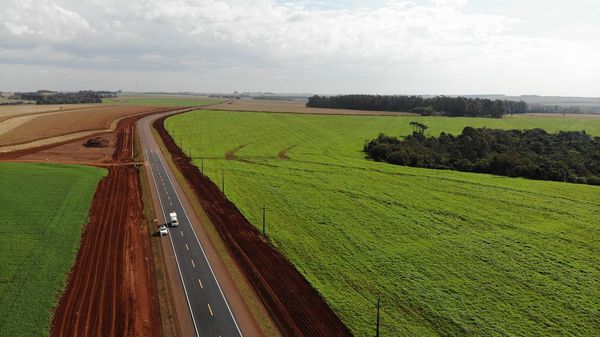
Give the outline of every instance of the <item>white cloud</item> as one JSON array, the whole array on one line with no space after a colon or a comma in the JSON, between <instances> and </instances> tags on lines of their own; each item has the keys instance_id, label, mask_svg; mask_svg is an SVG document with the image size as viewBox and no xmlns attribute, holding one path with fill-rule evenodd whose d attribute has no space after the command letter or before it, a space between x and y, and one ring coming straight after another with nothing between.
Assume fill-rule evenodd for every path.
<instances>
[{"instance_id":1,"label":"white cloud","mask_svg":"<svg viewBox=\"0 0 600 337\"><path fill-rule=\"evenodd\" d=\"M54 3L47 0L36 1L34 0L27 0L23 1L9 1L3 5L3 10L0 18L9 33L20 39L31 39L42 42L45 41L65 41L77 37L81 37L90 32L91 27L85 19L75 12L64 8Z\"/></svg>"},{"instance_id":2,"label":"white cloud","mask_svg":"<svg viewBox=\"0 0 600 337\"><path fill-rule=\"evenodd\" d=\"M211 90L205 83L201 86L186 78L204 75L231 79L231 83L219 82L214 90L229 88L288 91L295 90L337 92L351 91L380 92L466 92L483 88L497 92L514 92L504 77L508 74L515 78L529 76L537 79L526 92L542 92L550 72L582 82L594 90L600 90L598 76L589 71L598 69L596 60L600 58L600 47L595 43L587 44L562 38L514 34L514 28L519 21L506 15L481 14L471 10L467 0L393 1L347 6L332 3L225 0L105 0L58 0L28 1L9 0L0 17L0 62L7 66L21 64L27 69L42 67L72 68L111 72L115 69L163 74L181 72L182 82L165 84L165 90ZM241 77L262 75L261 85L274 87L252 88L252 81ZM464 82L458 77L470 77L474 83L453 84ZM481 76L465 76L466 71L475 72ZM0 86L10 87L10 83L0 79ZM493 73L502 68L502 75ZM599 28L597 22L588 24ZM237 87L241 83L248 87Z\"/></svg>"}]
</instances>

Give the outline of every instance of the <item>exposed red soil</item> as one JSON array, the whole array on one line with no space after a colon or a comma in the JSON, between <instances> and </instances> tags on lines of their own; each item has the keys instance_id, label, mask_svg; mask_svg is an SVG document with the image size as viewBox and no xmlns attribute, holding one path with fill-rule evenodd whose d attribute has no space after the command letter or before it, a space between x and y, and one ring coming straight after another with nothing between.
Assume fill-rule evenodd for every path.
<instances>
[{"instance_id":1,"label":"exposed red soil","mask_svg":"<svg viewBox=\"0 0 600 337\"><path fill-rule=\"evenodd\" d=\"M245 219L236 206L224 197L218 187L205 176L201 174L198 168L192 164L190 159L179 149L164 127L164 118L159 118L154 124L176 164L188 181L206 212L232 255L285 336L313 336L317 337L351 336L350 332L313 287L292 265L283 255L264 240L257 229Z\"/></svg>"},{"instance_id":2,"label":"exposed red soil","mask_svg":"<svg viewBox=\"0 0 600 337\"><path fill-rule=\"evenodd\" d=\"M70 274L67 286L54 316L51 332L52 336L161 336L161 323L148 229L144 222L140 183L137 168L130 165L110 166L108 176L101 181L96 192L75 264ZM118 164L132 163L132 146L135 121L142 116L120 121L111 163Z\"/></svg>"},{"instance_id":3,"label":"exposed red soil","mask_svg":"<svg viewBox=\"0 0 600 337\"><path fill-rule=\"evenodd\" d=\"M84 161L92 163L107 163L113 161L112 156L115 149L116 137L115 132L99 135L108 142L107 147L87 147L82 144L90 138L88 137L83 139L83 140L71 141L67 143L58 145L56 144L47 148L41 149L38 148L36 152L24 150L25 154L18 159L27 160L37 160L41 161L45 160L52 161L68 162L79 161Z\"/></svg>"},{"instance_id":4,"label":"exposed red soil","mask_svg":"<svg viewBox=\"0 0 600 337\"><path fill-rule=\"evenodd\" d=\"M139 114L121 119L117 124L115 131L111 132L100 131L96 134L75 139L54 143L32 148L8 152L0 152L0 160L7 160L20 159L59 162L79 162L83 161L90 162L105 163L113 161L113 154L116 150L117 136L126 126L132 125L138 120L148 115L173 110L178 110L182 108L159 108L149 113ZM108 147L104 148L86 148L82 143L91 138L99 136L109 141Z\"/></svg>"}]
</instances>

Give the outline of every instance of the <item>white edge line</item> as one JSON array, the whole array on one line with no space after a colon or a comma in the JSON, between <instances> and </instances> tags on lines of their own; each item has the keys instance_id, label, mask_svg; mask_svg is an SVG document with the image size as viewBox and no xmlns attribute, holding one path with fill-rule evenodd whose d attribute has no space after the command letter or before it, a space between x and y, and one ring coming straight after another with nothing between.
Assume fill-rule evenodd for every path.
<instances>
[{"instance_id":1,"label":"white edge line","mask_svg":"<svg viewBox=\"0 0 600 337\"><path fill-rule=\"evenodd\" d=\"M186 297L187 304L190 311L190 314L192 318L196 334L199 337L199 333L196 322L194 317L192 308L189 299L189 297L181 271L176 251L174 247L170 233L169 234L169 238L176 262L181 281L183 286ZM161 208L162 214L164 217L166 223L166 216L160 195L158 192L158 187L155 180L154 174L151 166L150 169L151 172Z\"/></svg>"},{"instance_id":2,"label":"white edge line","mask_svg":"<svg viewBox=\"0 0 600 337\"><path fill-rule=\"evenodd\" d=\"M168 179L172 186L176 196L181 205L185 215L197 241L200 247L204 257L216 283L218 287L224 301L238 331L239 335L243 337L243 335L240 329L236 319L221 288L218 280L205 253L203 247L198 238L194 228L180 199L173 183L170 177L169 173L165 168L162 157L162 153L158 156L160 161L166 174Z\"/></svg>"}]
</instances>

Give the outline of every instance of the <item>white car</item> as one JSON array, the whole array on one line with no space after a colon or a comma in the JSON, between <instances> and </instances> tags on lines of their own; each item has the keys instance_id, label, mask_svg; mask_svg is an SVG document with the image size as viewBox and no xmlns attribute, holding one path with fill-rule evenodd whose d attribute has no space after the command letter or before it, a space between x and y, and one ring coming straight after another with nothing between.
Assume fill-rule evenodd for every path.
<instances>
[{"instance_id":1,"label":"white car","mask_svg":"<svg viewBox=\"0 0 600 337\"><path fill-rule=\"evenodd\" d=\"M160 236L167 235L168 235L168 228L164 225L160 225L159 228L159 232Z\"/></svg>"}]
</instances>

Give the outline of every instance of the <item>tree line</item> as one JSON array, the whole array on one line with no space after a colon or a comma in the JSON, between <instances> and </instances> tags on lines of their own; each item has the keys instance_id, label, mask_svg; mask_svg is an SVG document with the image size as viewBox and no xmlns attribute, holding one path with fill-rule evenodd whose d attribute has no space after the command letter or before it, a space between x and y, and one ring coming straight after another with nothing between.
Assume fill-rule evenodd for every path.
<instances>
[{"instance_id":1,"label":"tree line","mask_svg":"<svg viewBox=\"0 0 600 337\"><path fill-rule=\"evenodd\" d=\"M403 139L383 134L365 144L364 149L368 157L376 161L384 161L392 164L437 169L446 169L470 172L486 173L514 177L523 177L533 179L600 185L600 137L590 137L585 131L564 131L554 134L548 133L542 129L518 130L506 130L466 127L459 136L443 133L438 137L428 137L417 131Z\"/></svg>"},{"instance_id":2,"label":"tree line","mask_svg":"<svg viewBox=\"0 0 600 337\"><path fill-rule=\"evenodd\" d=\"M354 95L320 96L316 95L309 98L306 107L313 107L343 109L385 111L408 112L413 112L425 115L461 116L480 117L489 117L500 118L506 114L519 114L528 112L528 107L527 103L523 101L495 100L475 98L439 96L433 97L390 95Z\"/></svg>"},{"instance_id":3,"label":"tree line","mask_svg":"<svg viewBox=\"0 0 600 337\"><path fill-rule=\"evenodd\" d=\"M528 112L533 113L542 113L567 114L579 114L583 113L580 107L574 106L567 106L549 105L537 104L533 104L528 106Z\"/></svg>"},{"instance_id":4,"label":"tree line","mask_svg":"<svg viewBox=\"0 0 600 337\"><path fill-rule=\"evenodd\" d=\"M34 101L38 104L72 104L95 103L101 103L103 96L93 91L85 91L62 93L43 91L39 91L37 92L15 93L10 99Z\"/></svg>"}]
</instances>

